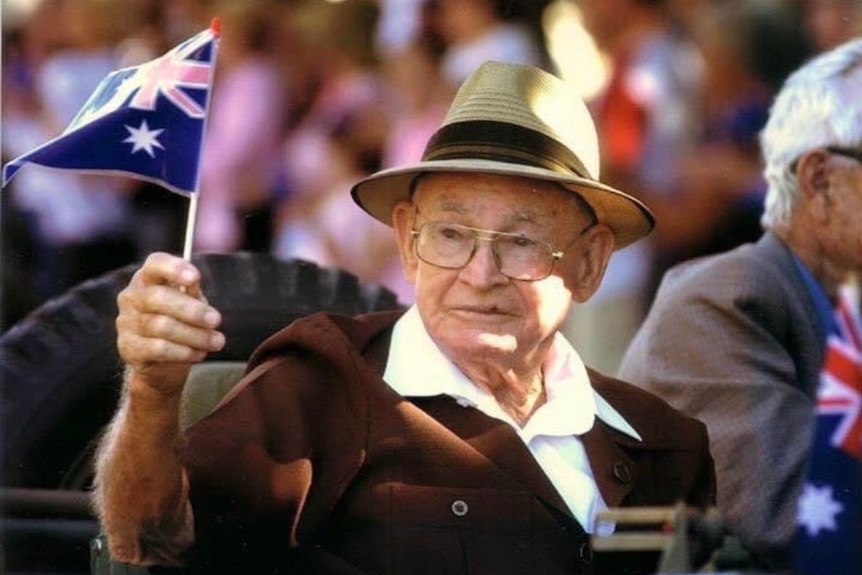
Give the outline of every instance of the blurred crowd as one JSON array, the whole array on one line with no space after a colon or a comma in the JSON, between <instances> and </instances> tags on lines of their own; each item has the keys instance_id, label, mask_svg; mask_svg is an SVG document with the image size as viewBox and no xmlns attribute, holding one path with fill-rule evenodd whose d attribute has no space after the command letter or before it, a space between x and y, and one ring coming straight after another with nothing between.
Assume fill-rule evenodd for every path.
<instances>
[{"instance_id":1,"label":"blurred crowd","mask_svg":"<svg viewBox=\"0 0 862 575\"><path fill-rule=\"evenodd\" d=\"M488 58L540 65L581 85L593 108L603 152L603 180L641 197L654 211L659 223L651 239L614 255L603 288L589 304L574 311L567 329L587 361L610 373L641 319L663 270L681 260L718 251L758 237L763 188L757 142L773 94L787 73L808 57L861 33L862 2L851 0L257 0L4 0L2 83L2 154L4 163L59 134L107 72L153 59L220 18L222 33L201 173L200 205L195 234L195 251L264 251L342 268L366 281L386 284L409 303L411 291L402 279L389 229L362 214L346 194L352 181L380 168L418 160L460 80ZM2 329L7 328L40 303L80 282L160 250L181 251L188 201L153 185L126 178L82 175L27 166L2 193Z\"/></svg>"}]
</instances>

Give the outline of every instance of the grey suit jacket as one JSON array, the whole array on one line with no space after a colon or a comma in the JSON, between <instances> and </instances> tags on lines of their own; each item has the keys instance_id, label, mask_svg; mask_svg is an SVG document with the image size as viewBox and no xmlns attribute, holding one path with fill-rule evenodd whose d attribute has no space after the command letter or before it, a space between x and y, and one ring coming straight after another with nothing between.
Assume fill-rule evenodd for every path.
<instances>
[{"instance_id":1,"label":"grey suit jacket","mask_svg":"<svg viewBox=\"0 0 862 575\"><path fill-rule=\"evenodd\" d=\"M814 398L822 364L824 327L819 324L813 301L793 261L789 248L769 231L759 241L722 254L684 263L667 271L649 313L622 361L619 377L654 392L679 409L707 424L716 465L719 508L745 544L755 550L786 553L795 529L796 503L803 483L814 420Z\"/></svg>"}]
</instances>

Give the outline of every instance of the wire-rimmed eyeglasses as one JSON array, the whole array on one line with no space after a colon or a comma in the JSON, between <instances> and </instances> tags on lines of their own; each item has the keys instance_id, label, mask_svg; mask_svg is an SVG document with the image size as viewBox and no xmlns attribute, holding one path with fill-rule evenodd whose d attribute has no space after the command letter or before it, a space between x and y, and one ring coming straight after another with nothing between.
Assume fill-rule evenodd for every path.
<instances>
[{"instance_id":1,"label":"wire-rimmed eyeglasses","mask_svg":"<svg viewBox=\"0 0 862 575\"><path fill-rule=\"evenodd\" d=\"M422 224L418 229L412 230L416 255L424 262L437 267L454 270L463 268L471 261L477 250L479 241L491 242L492 251L496 265L501 274L513 280L530 281L538 281L546 278L552 274L555 263L563 257L565 251L556 251L548 243L520 234L486 230L448 222L430 221ZM589 224L580 232L579 237L593 224Z\"/></svg>"},{"instance_id":2,"label":"wire-rimmed eyeglasses","mask_svg":"<svg viewBox=\"0 0 862 575\"><path fill-rule=\"evenodd\" d=\"M831 154L841 156L852 159L862 164L862 149L850 148L838 146L826 146L822 149ZM798 157L789 166L791 173L796 173L799 161Z\"/></svg>"},{"instance_id":3,"label":"wire-rimmed eyeglasses","mask_svg":"<svg viewBox=\"0 0 862 575\"><path fill-rule=\"evenodd\" d=\"M837 146L827 146L825 149L832 154L838 155L856 160L857 162L862 163L862 150L858 149L841 147Z\"/></svg>"}]
</instances>

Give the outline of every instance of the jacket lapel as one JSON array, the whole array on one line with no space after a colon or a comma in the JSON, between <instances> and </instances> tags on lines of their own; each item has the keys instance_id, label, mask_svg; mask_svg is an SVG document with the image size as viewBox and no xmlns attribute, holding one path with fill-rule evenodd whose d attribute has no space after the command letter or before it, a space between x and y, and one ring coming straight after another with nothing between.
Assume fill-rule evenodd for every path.
<instances>
[{"instance_id":1,"label":"jacket lapel","mask_svg":"<svg viewBox=\"0 0 862 575\"><path fill-rule=\"evenodd\" d=\"M575 521L569 509L528 449L510 426L486 415L475 409L461 407L453 398L443 396L409 398L411 402L452 432L501 470L512 480L575 523ZM382 336L375 339L365 349L363 354L382 377L388 353L391 330L387 330Z\"/></svg>"},{"instance_id":2,"label":"jacket lapel","mask_svg":"<svg viewBox=\"0 0 862 575\"><path fill-rule=\"evenodd\" d=\"M449 397L436 396L424 398L411 398L411 401L477 451L518 484L538 497L547 505L574 521L570 510L525 445L509 425L483 414L475 409L462 407ZM599 490L607 507L620 507L632 495L633 487L638 481L640 471L638 463L627 453L661 447L645 441L639 441L615 430L596 417L594 425L590 431L579 437L582 441Z\"/></svg>"},{"instance_id":3,"label":"jacket lapel","mask_svg":"<svg viewBox=\"0 0 862 575\"><path fill-rule=\"evenodd\" d=\"M411 402L448 429L502 471L512 480L536 496L568 521L577 524L570 510L527 448L511 427L474 409L462 407L449 396L409 397ZM634 462L622 447L638 449L646 447L639 442L615 430L596 418L593 428L581 437L601 495L608 507L618 507L628 495L637 480L638 469ZM366 349L364 354L381 376L385 367L391 333L388 329L382 337L376 338Z\"/></svg>"},{"instance_id":4,"label":"jacket lapel","mask_svg":"<svg viewBox=\"0 0 862 575\"><path fill-rule=\"evenodd\" d=\"M486 415L475 409L462 407L449 397L436 396L423 398L411 398L412 402L451 431L506 474L512 480L539 498L546 504L573 520L571 513L565 503L523 442L509 425Z\"/></svg>"},{"instance_id":5,"label":"jacket lapel","mask_svg":"<svg viewBox=\"0 0 862 575\"><path fill-rule=\"evenodd\" d=\"M632 444L634 440L618 432L597 418L592 429L581 437L595 479L599 490L605 503L609 507L618 507L629 494L638 477L638 470L635 463L622 448L620 444Z\"/></svg>"}]
</instances>

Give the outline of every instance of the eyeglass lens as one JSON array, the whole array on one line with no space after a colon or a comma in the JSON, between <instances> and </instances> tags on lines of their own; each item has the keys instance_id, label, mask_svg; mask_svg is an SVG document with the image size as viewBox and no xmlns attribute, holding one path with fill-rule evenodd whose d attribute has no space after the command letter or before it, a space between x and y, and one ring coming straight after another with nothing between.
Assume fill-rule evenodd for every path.
<instances>
[{"instance_id":1,"label":"eyeglass lens","mask_svg":"<svg viewBox=\"0 0 862 575\"><path fill-rule=\"evenodd\" d=\"M441 222L427 222L418 229L417 254L422 260L432 265L450 269L460 269L467 265L477 249L479 240L492 241L492 248L496 263L500 272L511 279L526 280L536 280L545 278L550 274L553 267L554 259L550 246L538 241L516 234L497 232L488 232L456 224Z\"/></svg>"},{"instance_id":2,"label":"eyeglass lens","mask_svg":"<svg viewBox=\"0 0 862 575\"><path fill-rule=\"evenodd\" d=\"M850 148L846 148L835 146L829 146L826 148L830 153L854 159L858 162L862 163L862 150L859 150Z\"/></svg>"}]
</instances>

